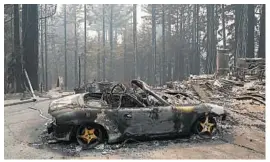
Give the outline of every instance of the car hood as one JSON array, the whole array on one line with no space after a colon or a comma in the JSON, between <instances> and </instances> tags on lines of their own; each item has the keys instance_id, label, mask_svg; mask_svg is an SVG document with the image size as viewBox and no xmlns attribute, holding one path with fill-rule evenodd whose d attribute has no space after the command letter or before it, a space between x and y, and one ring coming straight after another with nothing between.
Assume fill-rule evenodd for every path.
<instances>
[{"instance_id":1,"label":"car hood","mask_svg":"<svg viewBox=\"0 0 270 162\"><path fill-rule=\"evenodd\" d=\"M73 108L80 107L84 105L84 101L83 96L86 94L75 94L73 95L68 96L58 99L57 99L51 102L49 106L48 112L50 113L54 111L59 110L66 108L71 108L71 109Z\"/></svg>"}]
</instances>

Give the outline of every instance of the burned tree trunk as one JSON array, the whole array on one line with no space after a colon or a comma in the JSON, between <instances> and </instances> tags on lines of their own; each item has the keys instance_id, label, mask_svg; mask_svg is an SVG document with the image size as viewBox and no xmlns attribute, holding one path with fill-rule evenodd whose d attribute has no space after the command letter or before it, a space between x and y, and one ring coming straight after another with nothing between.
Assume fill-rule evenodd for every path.
<instances>
[{"instance_id":1,"label":"burned tree trunk","mask_svg":"<svg viewBox=\"0 0 270 162\"><path fill-rule=\"evenodd\" d=\"M166 61L165 48L165 11L164 4L162 4L162 85L165 84L166 80L166 63L165 65Z\"/></svg>"},{"instance_id":2,"label":"burned tree trunk","mask_svg":"<svg viewBox=\"0 0 270 162\"><path fill-rule=\"evenodd\" d=\"M262 9L262 11L260 21L260 37L259 44L258 57L261 58L265 58L265 4L263 4Z\"/></svg>"},{"instance_id":3,"label":"burned tree trunk","mask_svg":"<svg viewBox=\"0 0 270 162\"><path fill-rule=\"evenodd\" d=\"M168 57L167 61L168 71L168 81L171 81L172 79L172 59L173 61L172 57L173 57L171 54L171 42L172 44L171 37L171 13L169 9L168 16L168 45L169 49L168 50L168 55L167 53Z\"/></svg>"},{"instance_id":4,"label":"burned tree trunk","mask_svg":"<svg viewBox=\"0 0 270 162\"><path fill-rule=\"evenodd\" d=\"M207 50L206 62L205 67L205 71L208 75L210 72L210 58L212 57L211 44L211 33L210 35L211 29L211 24L210 20L211 22L210 11L211 13L210 5L206 5L207 11L207 45L206 52Z\"/></svg>"},{"instance_id":5,"label":"burned tree trunk","mask_svg":"<svg viewBox=\"0 0 270 162\"><path fill-rule=\"evenodd\" d=\"M183 30L184 18L183 20L184 16L183 17L184 10L184 6L182 6L180 12L180 30L179 28L180 32L180 44L179 42L180 46L178 47L179 55L179 80L183 80L184 78L184 57L183 50L182 50L184 46L183 47L184 39L184 28Z\"/></svg>"},{"instance_id":6,"label":"burned tree trunk","mask_svg":"<svg viewBox=\"0 0 270 162\"><path fill-rule=\"evenodd\" d=\"M86 30L86 15L87 17L86 12L86 3L84 6L84 84L88 83L87 82L87 80L86 76L87 78L86 73L86 63L87 65L86 58L87 60L86 53L86 41L87 37Z\"/></svg>"},{"instance_id":7,"label":"burned tree trunk","mask_svg":"<svg viewBox=\"0 0 270 162\"><path fill-rule=\"evenodd\" d=\"M247 47L247 51L246 53L248 58L254 58L254 30L255 26L254 22L255 24L254 18L255 20L254 8L254 4L248 4L248 34Z\"/></svg>"},{"instance_id":8,"label":"burned tree trunk","mask_svg":"<svg viewBox=\"0 0 270 162\"><path fill-rule=\"evenodd\" d=\"M192 22L192 48L191 57L192 59L190 61L191 67L190 72L191 70L191 74L194 74L195 69L197 65L195 64L196 50L196 20L197 20L196 16L197 18L196 13L196 6L194 3L193 7Z\"/></svg>"},{"instance_id":9,"label":"burned tree trunk","mask_svg":"<svg viewBox=\"0 0 270 162\"><path fill-rule=\"evenodd\" d=\"M240 4L235 4L235 36L234 51L234 65L236 68L236 63L237 57L236 52L237 54L237 47L238 37L237 30L238 32L239 21L241 6Z\"/></svg>"},{"instance_id":10,"label":"burned tree trunk","mask_svg":"<svg viewBox=\"0 0 270 162\"><path fill-rule=\"evenodd\" d=\"M175 56L174 63L174 72L173 79L176 80L179 78L179 60L178 62L179 58L178 44L179 38L179 13L177 8L176 13L176 37L177 37L174 43L174 58Z\"/></svg>"},{"instance_id":11,"label":"burned tree trunk","mask_svg":"<svg viewBox=\"0 0 270 162\"><path fill-rule=\"evenodd\" d=\"M236 32L237 36L236 49L236 59L239 58L245 57L246 55L246 41L247 27L246 29L247 23L247 5L240 5L238 9L239 11L238 19L239 19L237 27L238 27Z\"/></svg>"},{"instance_id":12,"label":"burned tree trunk","mask_svg":"<svg viewBox=\"0 0 270 162\"><path fill-rule=\"evenodd\" d=\"M226 37L225 22L225 15L224 11L225 13L224 8L224 4L222 4L222 29L223 43L223 48L226 49Z\"/></svg>"},{"instance_id":13,"label":"burned tree trunk","mask_svg":"<svg viewBox=\"0 0 270 162\"><path fill-rule=\"evenodd\" d=\"M78 62L77 64L78 58L78 45L77 30L77 7L78 6L74 5L75 10L74 15L74 29L75 45L75 52L74 50L75 55L74 64L75 64L74 69L75 85L76 87L78 84L78 68L77 70Z\"/></svg>"},{"instance_id":14,"label":"burned tree trunk","mask_svg":"<svg viewBox=\"0 0 270 162\"><path fill-rule=\"evenodd\" d=\"M23 59L24 63L23 66L26 70L30 79L32 86L34 90L38 90L39 86L38 85L38 8L36 4L24 4L23 7L23 14L22 18L23 26L22 24L23 48Z\"/></svg>"},{"instance_id":15,"label":"burned tree trunk","mask_svg":"<svg viewBox=\"0 0 270 162\"><path fill-rule=\"evenodd\" d=\"M152 55L154 58L154 64L149 64L151 65L150 68L151 69L150 72L150 82L151 84L155 84L156 82L156 64L157 60L156 55L156 8L155 4L152 4ZM152 68L154 68L154 71L152 71ZM152 61L152 59L148 60L151 61ZM150 56L149 58L151 58Z\"/></svg>"},{"instance_id":16,"label":"burned tree trunk","mask_svg":"<svg viewBox=\"0 0 270 162\"><path fill-rule=\"evenodd\" d=\"M66 5L64 5L64 42L65 56L65 64L64 68L65 66L64 72L65 70L65 75L63 76L65 76L64 78L65 82L64 80L65 85L65 89L67 89L67 47L65 46L67 46L66 31Z\"/></svg>"},{"instance_id":17,"label":"burned tree trunk","mask_svg":"<svg viewBox=\"0 0 270 162\"><path fill-rule=\"evenodd\" d=\"M125 25L124 34L124 38L123 42L124 46L124 57L123 55L124 63L124 81L127 81L128 76L127 73L127 43L126 45L127 37L127 25Z\"/></svg>"},{"instance_id":18,"label":"burned tree trunk","mask_svg":"<svg viewBox=\"0 0 270 162\"><path fill-rule=\"evenodd\" d=\"M200 69L200 53L199 40L200 38L199 33L199 10L200 6L197 4L195 8L196 10L194 19L195 23L195 32L194 30L195 34L195 52L193 64L194 64L193 70L193 74L195 75L199 75Z\"/></svg>"},{"instance_id":19,"label":"burned tree trunk","mask_svg":"<svg viewBox=\"0 0 270 162\"><path fill-rule=\"evenodd\" d=\"M45 91L48 91L48 54L47 39L47 18L45 18L45 23L44 21L45 25L44 23L45 31L44 35L45 37L45 41L44 39L45 43ZM45 16L47 13L47 6L45 3Z\"/></svg>"},{"instance_id":20,"label":"burned tree trunk","mask_svg":"<svg viewBox=\"0 0 270 162\"><path fill-rule=\"evenodd\" d=\"M214 72L215 66L215 58L216 42L215 35L214 18L214 5L210 4L212 5L207 5L207 52L206 65L206 69L205 69L207 74L212 74Z\"/></svg>"},{"instance_id":21,"label":"burned tree trunk","mask_svg":"<svg viewBox=\"0 0 270 162\"><path fill-rule=\"evenodd\" d=\"M133 78L137 78L138 65L137 62L138 61L137 54L137 5L135 4L133 4L133 41L134 57L134 72L133 76L134 74Z\"/></svg>"},{"instance_id":22,"label":"burned tree trunk","mask_svg":"<svg viewBox=\"0 0 270 162\"><path fill-rule=\"evenodd\" d=\"M113 64L113 6L111 3L110 7L111 11L110 20L110 36L109 34L110 38L110 70L109 77L110 81L113 81L113 75L114 77L113 72L114 72L112 62Z\"/></svg>"},{"instance_id":23,"label":"burned tree trunk","mask_svg":"<svg viewBox=\"0 0 270 162\"><path fill-rule=\"evenodd\" d=\"M14 48L15 64L15 86L15 91L17 92L21 92L23 91L22 86L22 77L21 79L22 71L21 53L20 42L20 33L19 16L19 5L17 4L15 4L13 10L14 8L14 16L13 20L14 24L14 40L13 38L14 44Z\"/></svg>"},{"instance_id":24,"label":"burned tree trunk","mask_svg":"<svg viewBox=\"0 0 270 162\"><path fill-rule=\"evenodd\" d=\"M43 30L43 19L41 19L40 21L41 25L40 23L41 33L40 31L41 37L41 41L39 42L41 42L40 46L41 50L40 49L41 53L41 56L40 54L41 60L41 72L42 79L41 81L43 86L45 82L44 63L44 44L43 40L44 42L43 37L44 33ZM40 15L42 18L43 10L42 5L40 5L41 15Z\"/></svg>"},{"instance_id":25,"label":"burned tree trunk","mask_svg":"<svg viewBox=\"0 0 270 162\"><path fill-rule=\"evenodd\" d=\"M101 80L100 71L101 67L100 69L100 52L101 50L100 49L101 45L100 47L101 42L100 37L100 31L98 31L98 46L97 61L97 80L100 81Z\"/></svg>"},{"instance_id":26,"label":"burned tree trunk","mask_svg":"<svg viewBox=\"0 0 270 162\"><path fill-rule=\"evenodd\" d=\"M103 79L101 80L105 81L106 77L106 73L104 72L106 72L105 65L105 53L106 55L105 48L105 40L106 42L105 35L105 6L103 3L103 9L102 7L103 11L103 56L102 60L103 70Z\"/></svg>"}]
</instances>

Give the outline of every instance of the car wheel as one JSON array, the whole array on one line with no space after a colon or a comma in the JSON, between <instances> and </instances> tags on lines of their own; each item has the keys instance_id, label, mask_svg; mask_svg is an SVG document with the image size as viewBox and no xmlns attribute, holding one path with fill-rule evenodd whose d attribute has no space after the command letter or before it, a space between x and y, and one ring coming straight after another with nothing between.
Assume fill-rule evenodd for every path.
<instances>
[{"instance_id":1,"label":"car wheel","mask_svg":"<svg viewBox=\"0 0 270 162\"><path fill-rule=\"evenodd\" d=\"M76 135L77 142L81 145L83 149L89 149L93 148L99 144L103 142L103 136L101 128L99 126L91 124L85 124L78 127Z\"/></svg>"},{"instance_id":2,"label":"car wheel","mask_svg":"<svg viewBox=\"0 0 270 162\"><path fill-rule=\"evenodd\" d=\"M201 137L205 139L205 138L208 139L212 138L215 134L216 136L217 130L217 125L216 121L214 117L210 115L206 115L201 117L199 117L194 126L194 132L200 136Z\"/></svg>"}]
</instances>

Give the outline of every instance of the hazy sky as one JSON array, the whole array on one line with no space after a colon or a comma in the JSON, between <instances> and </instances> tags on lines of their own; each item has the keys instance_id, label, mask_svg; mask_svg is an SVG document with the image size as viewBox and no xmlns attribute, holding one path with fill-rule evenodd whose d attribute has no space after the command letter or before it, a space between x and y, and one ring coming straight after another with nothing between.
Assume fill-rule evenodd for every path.
<instances>
[{"instance_id":1,"label":"hazy sky","mask_svg":"<svg viewBox=\"0 0 270 162\"><path fill-rule=\"evenodd\" d=\"M146 15L146 13L141 10L141 4L137 4L137 19L138 27L137 25L138 30L140 28L142 23L142 19L141 17ZM93 37L97 36L97 33L94 31L90 31L92 30L88 31L88 36ZM57 12L60 12L61 9L63 4L57 4ZM90 27L91 29L91 26Z\"/></svg>"}]
</instances>

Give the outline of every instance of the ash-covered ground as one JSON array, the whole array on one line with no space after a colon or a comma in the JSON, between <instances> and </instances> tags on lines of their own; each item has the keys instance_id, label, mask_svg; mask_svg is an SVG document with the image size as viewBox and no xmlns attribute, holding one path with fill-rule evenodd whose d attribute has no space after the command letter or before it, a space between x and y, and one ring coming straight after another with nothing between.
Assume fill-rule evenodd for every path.
<instances>
[{"instance_id":1,"label":"ash-covered ground","mask_svg":"<svg viewBox=\"0 0 270 162\"><path fill-rule=\"evenodd\" d=\"M202 78L193 78L187 81L170 83L167 87L158 87L159 90L175 90L180 91L204 101L214 103L225 107L229 114L227 120L221 124L220 133L211 140L202 139L195 135L183 138L146 141L126 141L128 142L112 145L98 145L95 149L83 150L74 142L58 142L51 140L48 134L44 131L46 127L46 123L50 117L47 113L48 107L51 100L46 100L35 103L29 103L5 107L5 123L4 130L5 136L4 147L5 145L4 153L5 159L96 159L265 159L265 84L263 81L253 80L242 82L233 82L228 79L222 79Z\"/></svg>"}]
</instances>

